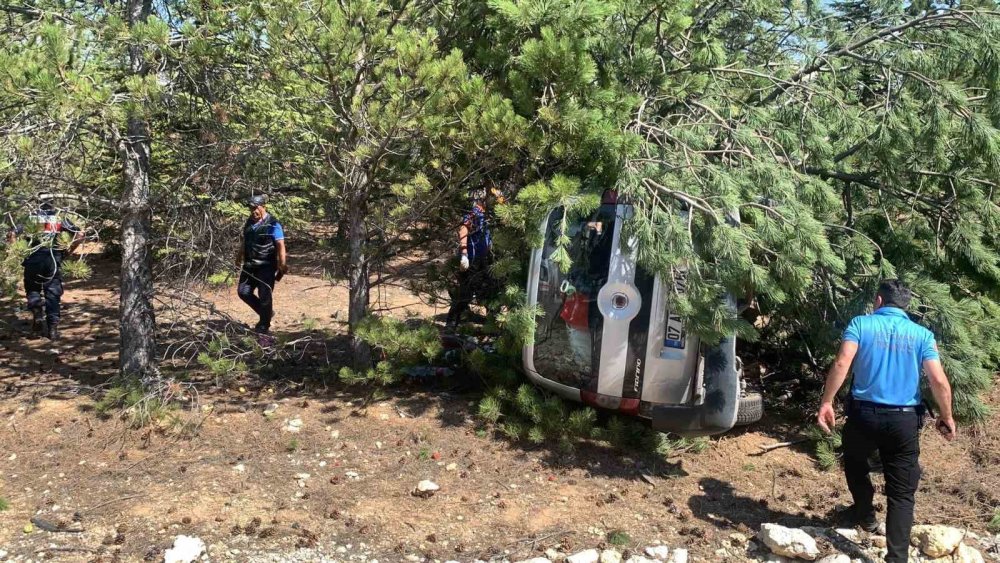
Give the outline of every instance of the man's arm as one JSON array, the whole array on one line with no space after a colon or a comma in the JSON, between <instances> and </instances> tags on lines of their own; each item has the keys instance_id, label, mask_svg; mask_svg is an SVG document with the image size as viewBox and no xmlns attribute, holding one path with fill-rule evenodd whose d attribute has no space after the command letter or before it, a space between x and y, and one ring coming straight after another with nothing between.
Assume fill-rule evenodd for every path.
<instances>
[{"instance_id":1,"label":"man's arm","mask_svg":"<svg viewBox=\"0 0 1000 563\"><path fill-rule=\"evenodd\" d=\"M938 429L945 438L950 441L954 438L957 432L952 411L952 389L939 359L928 359L923 362L923 366L931 391L939 410L937 425Z\"/></svg>"},{"instance_id":2,"label":"man's arm","mask_svg":"<svg viewBox=\"0 0 1000 563\"><path fill-rule=\"evenodd\" d=\"M830 433L835 425L835 416L833 408L833 401L846 379L853 361L858 349L858 343L850 340L844 340L841 345L835 360L828 373L819 411L817 417L817 423L825 432Z\"/></svg>"},{"instance_id":3,"label":"man's arm","mask_svg":"<svg viewBox=\"0 0 1000 563\"><path fill-rule=\"evenodd\" d=\"M283 239L277 240L275 242L277 253L277 258L278 262L277 267L278 271L283 273L287 273L288 269L287 264L287 256L285 244Z\"/></svg>"},{"instance_id":4,"label":"man's arm","mask_svg":"<svg viewBox=\"0 0 1000 563\"><path fill-rule=\"evenodd\" d=\"M461 260L460 265L461 269L465 270L469 268L468 250L468 240L469 230L467 221L464 221L459 228L459 239Z\"/></svg>"}]
</instances>

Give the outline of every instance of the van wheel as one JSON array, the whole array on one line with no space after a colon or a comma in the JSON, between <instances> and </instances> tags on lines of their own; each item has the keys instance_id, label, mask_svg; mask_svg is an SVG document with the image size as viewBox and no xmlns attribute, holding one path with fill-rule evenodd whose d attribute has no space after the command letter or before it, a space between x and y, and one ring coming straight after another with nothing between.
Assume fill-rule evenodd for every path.
<instances>
[{"instance_id":1,"label":"van wheel","mask_svg":"<svg viewBox=\"0 0 1000 563\"><path fill-rule=\"evenodd\" d=\"M757 392L751 392L743 394L739 401L735 426L744 426L759 421L762 417L764 408L762 394Z\"/></svg>"}]
</instances>

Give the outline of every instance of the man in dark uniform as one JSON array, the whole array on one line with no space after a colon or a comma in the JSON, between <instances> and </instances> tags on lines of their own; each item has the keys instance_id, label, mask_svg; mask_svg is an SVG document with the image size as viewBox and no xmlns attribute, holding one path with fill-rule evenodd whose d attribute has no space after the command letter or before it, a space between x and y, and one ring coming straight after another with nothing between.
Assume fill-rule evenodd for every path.
<instances>
[{"instance_id":1,"label":"man in dark uniform","mask_svg":"<svg viewBox=\"0 0 1000 563\"><path fill-rule=\"evenodd\" d=\"M910 320L905 310L911 299L911 292L899 280L885 280L879 286L873 314L855 317L846 329L840 349L828 376L817 418L819 426L828 433L835 426L834 399L852 367L854 376L847 408L847 422L843 430L844 464L846 480L854 501L851 511L854 521L867 531L873 531L878 527L873 504L874 489L869 478L871 455L877 450L882 462L887 500L886 534L888 550L885 561L895 563L907 563L916 491L921 473L919 462L919 438L924 413L920 389L921 369L925 375L939 410L937 429L948 440L955 438L956 428L952 415L952 395L950 385L942 367L934 335L927 329Z\"/></svg>"},{"instance_id":2,"label":"man in dark uniform","mask_svg":"<svg viewBox=\"0 0 1000 563\"><path fill-rule=\"evenodd\" d=\"M281 225L266 209L266 196L258 195L249 200L250 215L243 227L242 238L237 259L237 266L242 266L238 284L238 296L258 314L259 320L253 330L264 335L269 332L273 313L272 296L274 285L288 271L283 229Z\"/></svg>"},{"instance_id":3,"label":"man in dark uniform","mask_svg":"<svg viewBox=\"0 0 1000 563\"><path fill-rule=\"evenodd\" d=\"M70 220L63 218L51 202L45 200L31 216L28 224L15 227L9 237L12 241L19 236L28 239L30 254L21 262L24 269L24 285L27 301L27 308L32 312L33 320L32 330L36 333L41 332L52 341L59 340L59 324L61 316L61 297L63 293L61 267L65 252L72 253L83 239L83 233Z\"/></svg>"},{"instance_id":4,"label":"man in dark uniform","mask_svg":"<svg viewBox=\"0 0 1000 563\"><path fill-rule=\"evenodd\" d=\"M473 207L464 217L459 229L460 270L457 277L457 288L452 294L452 302L447 315L446 330L453 331L457 329L462 317L476 297L481 300L490 298L495 292L496 283L490 272L492 243L489 212L487 206L487 197L491 196L502 203L502 196L497 188L489 190L480 189L473 193Z\"/></svg>"}]
</instances>

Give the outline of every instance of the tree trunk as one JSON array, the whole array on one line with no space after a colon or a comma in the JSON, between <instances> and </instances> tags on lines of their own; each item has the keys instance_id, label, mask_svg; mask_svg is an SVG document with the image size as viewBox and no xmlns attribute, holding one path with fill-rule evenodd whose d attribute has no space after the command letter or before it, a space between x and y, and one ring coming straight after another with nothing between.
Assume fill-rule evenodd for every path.
<instances>
[{"instance_id":1,"label":"tree trunk","mask_svg":"<svg viewBox=\"0 0 1000 563\"><path fill-rule=\"evenodd\" d=\"M364 177L355 178L350 194L346 211L348 231L348 259L349 303L348 320L354 366L355 370L366 370L372 366L372 355L370 346L356 335L356 330L359 324L368 314L370 285L369 266L365 252L365 246L367 238L367 227L365 223L367 211L367 204L364 187L367 183ZM364 176L364 172L359 172L358 176Z\"/></svg>"},{"instance_id":2,"label":"tree trunk","mask_svg":"<svg viewBox=\"0 0 1000 563\"><path fill-rule=\"evenodd\" d=\"M122 257L120 291L120 370L122 375L146 378L156 374L155 316L152 303L153 285L151 262L150 156L151 146L148 125L135 109L128 116L125 136L117 140L118 150L123 162L122 227ZM151 11L151 0L125 0L126 21L131 27L145 21ZM129 48L130 71L136 75L144 75L147 71L142 45L134 45Z\"/></svg>"}]
</instances>

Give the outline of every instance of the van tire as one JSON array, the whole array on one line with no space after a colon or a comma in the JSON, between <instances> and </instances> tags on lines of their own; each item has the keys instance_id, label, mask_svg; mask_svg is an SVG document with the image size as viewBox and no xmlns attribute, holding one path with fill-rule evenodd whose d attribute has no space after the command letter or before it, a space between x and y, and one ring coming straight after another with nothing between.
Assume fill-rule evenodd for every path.
<instances>
[{"instance_id":1,"label":"van tire","mask_svg":"<svg viewBox=\"0 0 1000 563\"><path fill-rule=\"evenodd\" d=\"M757 392L749 392L740 397L735 425L740 426L748 425L758 421L762 418L764 407L762 394Z\"/></svg>"}]
</instances>

